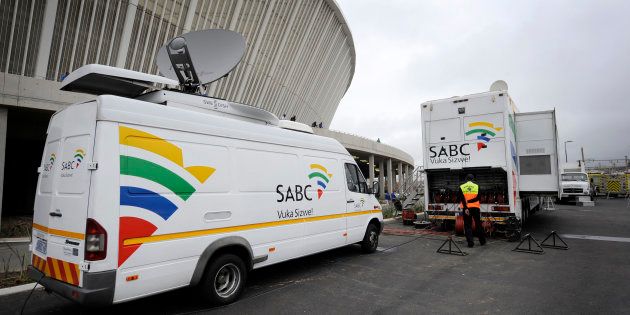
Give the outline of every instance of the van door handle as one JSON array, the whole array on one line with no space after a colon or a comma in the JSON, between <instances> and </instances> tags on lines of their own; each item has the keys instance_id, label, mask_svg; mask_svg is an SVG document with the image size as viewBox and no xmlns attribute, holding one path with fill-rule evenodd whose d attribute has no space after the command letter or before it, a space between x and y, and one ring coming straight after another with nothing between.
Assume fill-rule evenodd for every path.
<instances>
[{"instance_id":1,"label":"van door handle","mask_svg":"<svg viewBox=\"0 0 630 315\"><path fill-rule=\"evenodd\" d=\"M354 200L352 199L348 200L347 201L348 205L350 203L354 203Z\"/></svg>"},{"instance_id":2,"label":"van door handle","mask_svg":"<svg viewBox=\"0 0 630 315\"><path fill-rule=\"evenodd\" d=\"M62 213L58 212L50 212L49 215L55 217L62 217Z\"/></svg>"}]
</instances>

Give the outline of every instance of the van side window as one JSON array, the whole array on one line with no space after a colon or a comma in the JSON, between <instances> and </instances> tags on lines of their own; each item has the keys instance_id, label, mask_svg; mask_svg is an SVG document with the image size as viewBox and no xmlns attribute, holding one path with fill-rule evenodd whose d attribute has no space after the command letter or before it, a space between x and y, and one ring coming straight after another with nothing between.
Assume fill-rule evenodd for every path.
<instances>
[{"instance_id":1,"label":"van side window","mask_svg":"<svg viewBox=\"0 0 630 315\"><path fill-rule=\"evenodd\" d=\"M356 178L356 173L352 175L352 171L351 164L346 163L345 166L346 179L348 188L350 191L357 192L359 188L355 186L355 181L358 182L358 179L354 179Z\"/></svg>"},{"instance_id":2,"label":"van side window","mask_svg":"<svg viewBox=\"0 0 630 315\"><path fill-rule=\"evenodd\" d=\"M345 166L346 179L349 190L354 192L365 193L367 194L368 192L367 184L361 172L356 165L350 163L346 163Z\"/></svg>"}]
</instances>

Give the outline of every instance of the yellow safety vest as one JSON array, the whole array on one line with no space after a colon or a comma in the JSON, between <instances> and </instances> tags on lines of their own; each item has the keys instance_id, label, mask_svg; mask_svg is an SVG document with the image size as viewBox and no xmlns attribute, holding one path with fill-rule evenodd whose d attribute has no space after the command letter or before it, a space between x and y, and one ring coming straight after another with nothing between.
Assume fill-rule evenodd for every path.
<instances>
[{"instance_id":1,"label":"yellow safety vest","mask_svg":"<svg viewBox=\"0 0 630 315\"><path fill-rule=\"evenodd\" d=\"M480 204L478 196L478 185L470 181L468 181L468 182L461 185L460 188L462 191L468 208L480 208ZM464 208L463 204L460 201L460 208Z\"/></svg>"}]
</instances>

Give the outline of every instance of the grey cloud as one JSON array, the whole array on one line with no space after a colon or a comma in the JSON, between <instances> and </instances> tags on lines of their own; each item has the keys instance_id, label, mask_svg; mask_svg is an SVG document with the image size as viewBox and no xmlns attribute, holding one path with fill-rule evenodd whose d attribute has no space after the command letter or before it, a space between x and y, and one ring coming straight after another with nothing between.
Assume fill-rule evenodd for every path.
<instances>
[{"instance_id":1,"label":"grey cloud","mask_svg":"<svg viewBox=\"0 0 630 315\"><path fill-rule=\"evenodd\" d=\"M534 111L556 108L561 141L568 139L576 141L567 147L570 158L577 159L580 146L584 147L587 157L596 159L621 158L630 153L630 111L626 94L630 80L630 20L626 17L630 9L630 2L620 1L381 1L346 0L339 2L353 33L357 54L357 67L352 85L341 103L331 127L382 141L398 147L413 155L417 163L421 163L420 103L430 100L485 91L494 80L503 79L510 85L510 93L521 111Z\"/></svg>"}]
</instances>

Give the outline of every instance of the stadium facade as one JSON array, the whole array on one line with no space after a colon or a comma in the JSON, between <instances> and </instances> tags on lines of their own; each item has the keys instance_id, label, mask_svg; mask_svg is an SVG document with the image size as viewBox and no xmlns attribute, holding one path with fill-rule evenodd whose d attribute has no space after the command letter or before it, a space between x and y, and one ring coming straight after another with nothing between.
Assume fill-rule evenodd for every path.
<instances>
[{"instance_id":1,"label":"stadium facade","mask_svg":"<svg viewBox=\"0 0 630 315\"><path fill-rule=\"evenodd\" d=\"M269 110L280 117L285 116L310 125L314 122L328 128L342 98L352 81L356 59L352 35L335 0L50 0L1 0L0 8L0 178L3 215L32 213L33 197L48 120L53 113L77 101L88 100L90 96L59 91L60 82L69 73L86 64L97 63L150 73L158 74L154 56L166 40L190 31L217 28L236 31L246 38L247 48L242 61L230 74L210 84L208 95ZM357 140L370 142L365 149L353 149L354 153L375 159L371 166L373 174L375 163L387 161L398 166L398 182L402 182L404 172L414 163L410 155L398 150L357 136ZM389 187L397 186L392 182Z\"/></svg>"}]
</instances>

